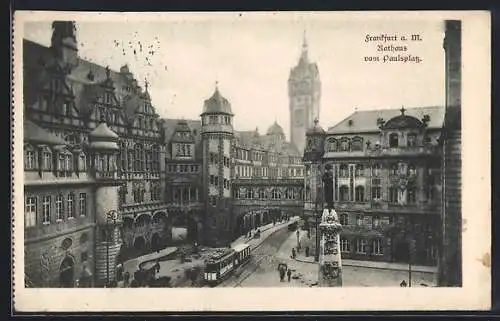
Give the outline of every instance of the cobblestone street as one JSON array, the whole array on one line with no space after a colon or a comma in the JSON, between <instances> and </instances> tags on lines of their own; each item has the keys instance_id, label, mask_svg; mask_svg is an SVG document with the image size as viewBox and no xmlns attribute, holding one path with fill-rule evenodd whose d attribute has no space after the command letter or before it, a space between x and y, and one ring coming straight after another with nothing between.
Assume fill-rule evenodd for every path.
<instances>
[{"instance_id":1,"label":"cobblestone street","mask_svg":"<svg viewBox=\"0 0 500 321\"><path fill-rule=\"evenodd\" d=\"M272 235L259 247L255 249L252 259L241 271L237 271L234 276L220 286L232 287L234 286L245 287L305 287L316 286L318 266L315 262L302 262L291 258L292 248L296 247L296 233L284 229ZM343 287L371 287L375 286L392 287L398 287L402 280L408 281L408 270L395 270L394 265L387 268L369 267L373 262L345 260L347 264L343 264ZM412 287L434 286L435 273L412 271ZM278 263L286 263L293 272L291 281L280 282L277 267ZM301 231L301 237L305 236L305 232ZM356 264L369 266L352 266ZM314 259L310 257L310 261Z\"/></svg>"}]
</instances>

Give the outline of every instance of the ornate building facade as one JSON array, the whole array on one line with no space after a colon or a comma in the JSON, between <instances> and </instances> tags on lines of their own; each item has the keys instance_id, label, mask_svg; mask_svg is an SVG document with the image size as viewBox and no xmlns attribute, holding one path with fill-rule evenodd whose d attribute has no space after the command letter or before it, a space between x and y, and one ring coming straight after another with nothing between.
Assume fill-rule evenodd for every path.
<instances>
[{"instance_id":1,"label":"ornate building facade","mask_svg":"<svg viewBox=\"0 0 500 321\"><path fill-rule=\"evenodd\" d=\"M321 171L326 163L333 167L333 197L340 222L343 226L340 243L343 258L407 262L411 261L415 264L435 265L437 261L441 196L441 156L438 144L444 118L444 108L436 107L392 110L357 111L325 132L317 123L307 133L307 143L305 153L306 169L305 190L305 213L309 218L308 222L314 223L317 212L317 204L322 204L315 195L320 195L317 189Z\"/></svg>"},{"instance_id":2,"label":"ornate building facade","mask_svg":"<svg viewBox=\"0 0 500 321\"><path fill-rule=\"evenodd\" d=\"M126 64L116 71L79 58L75 25L72 21L55 21L53 25L52 41L50 48L24 39L23 52L25 133L24 137L25 199L25 277L27 286L44 287L101 286L115 279L116 266L127 259L173 245L172 227L187 228L187 241L219 246L224 245L249 230L291 214L300 214L303 209L303 182L304 172L299 151L286 140L282 128L277 124L272 125L265 136L254 132L234 131L231 104L217 89L204 103L200 120L161 119L152 105L147 82L143 90ZM306 52L301 59L307 61Z\"/></svg>"},{"instance_id":3,"label":"ornate building facade","mask_svg":"<svg viewBox=\"0 0 500 321\"><path fill-rule=\"evenodd\" d=\"M126 65L117 72L82 59L78 55L77 41L74 22L58 21L52 24L53 29L51 47L46 47L27 40L23 42L24 100L24 113L28 128L36 133L40 132L60 147L56 148L46 142L37 143L37 137L26 132L24 153L26 178L25 182L26 278L35 286L70 286L78 279L77 272L84 264L97 273L94 277L97 284L102 284L110 268L112 279L122 243L121 259L150 250L152 242L166 244L169 239L164 191L164 184L160 183L160 173L165 170L163 124L151 103L147 88L142 90ZM103 218L114 212L119 212L119 218L112 221L124 227L116 230L101 227ZM41 265L47 267L47 282L38 274ZM66 251L67 256L44 254L52 251ZM59 246L57 239L64 236L64 246ZM63 276L58 273L63 270L73 271ZM46 263L47 256L54 262Z\"/></svg>"},{"instance_id":4,"label":"ornate building facade","mask_svg":"<svg viewBox=\"0 0 500 321\"><path fill-rule=\"evenodd\" d=\"M212 96L204 101L201 121L164 119L167 151L166 162L166 188L168 213L179 212L179 220L186 220L189 239L215 246L225 246L237 237L251 230L280 219L285 216L300 215L303 209L303 183L304 171L300 154L292 144L286 140L282 127L275 123L270 127L265 135L260 135L258 131L236 131L233 127L233 115L230 102L216 88Z\"/></svg>"},{"instance_id":5,"label":"ornate building facade","mask_svg":"<svg viewBox=\"0 0 500 321\"><path fill-rule=\"evenodd\" d=\"M282 127L275 122L267 131L265 135L260 135L258 131L236 132L235 143L233 147L234 163L233 196L234 213L237 217L235 229L241 234L245 233L261 225L277 221L283 218L302 214L303 208L303 189L304 169L301 156L293 144L286 141Z\"/></svg>"}]
</instances>

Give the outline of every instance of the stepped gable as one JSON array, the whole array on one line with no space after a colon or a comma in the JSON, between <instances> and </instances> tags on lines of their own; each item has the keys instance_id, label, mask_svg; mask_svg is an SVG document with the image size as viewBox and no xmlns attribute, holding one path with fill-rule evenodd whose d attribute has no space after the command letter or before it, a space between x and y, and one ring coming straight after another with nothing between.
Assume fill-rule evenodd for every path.
<instances>
[{"instance_id":1,"label":"stepped gable","mask_svg":"<svg viewBox=\"0 0 500 321\"><path fill-rule=\"evenodd\" d=\"M128 66L123 66L120 71L116 71L78 57L78 63L64 79L75 96L75 105L77 110L84 116L89 114L92 101L104 92L104 87L112 85L114 89L114 93L119 103L123 109L129 120L132 119L138 107L143 99L150 100L149 93L143 91L128 69ZM23 73L24 79L29 79L33 81L24 82L24 101L26 106L31 106L37 103L38 99L38 95L40 91L50 78L48 68L55 67L53 53L50 48L27 39L23 39Z\"/></svg>"},{"instance_id":2,"label":"stepped gable","mask_svg":"<svg viewBox=\"0 0 500 321\"><path fill-rule=\"evenodd\" d=\"M200 136L201 126L201 120L181 119L174 119L162 118L163 124L165 143L167 146L171 142L179 121L185 121L187 125L192 132L195 143L195 158L200 161L203 154L202 155L201 134ZM170 151L167 150L166 155L167 158L170 158Z\"/></svg>"}]
</instances>

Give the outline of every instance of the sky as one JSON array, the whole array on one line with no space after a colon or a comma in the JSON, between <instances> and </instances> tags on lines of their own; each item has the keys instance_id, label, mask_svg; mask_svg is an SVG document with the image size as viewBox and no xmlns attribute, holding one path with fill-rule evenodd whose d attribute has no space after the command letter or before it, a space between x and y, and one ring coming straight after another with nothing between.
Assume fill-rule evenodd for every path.
<instances>
[{"instance_id":1,"label":"sky","mask_svg":"<svg viewBox=\"0 0 500 321\"><path fill-rule=\"evenodd\" d=\"M126 63L144 88L144 79L148 80L153 105L161 117L199 119L204 100L213 94L217 81L220 92L231 102L236 130L253 130L257 127L262 135L275 120L283 127L289 140L289 102L287 85L290 69L298 63L305 30L310 60L318 64L321 81L320 124L325 128L331 127L356 110L435 106L444 106L444 78L443 21L435 18L387 19L364 17L347 18L341 15L320 19L313 15L279 17L274 14L265 17L246 13L233 13L223 16L205 14L194 19L187 17L172 19L167 15L161 19L101 20L84 19L76 21L80 57L116 70ZM377 42L365 42L366 36L421 34L421 41L391 43L396 46L406 45L408 51L388 53L417 56L423 60L419 63L384 63L366 62L364 56L382 56L376 50ZM51 21L39 21L24 24L24 38L49 46L51 37Z\"/></svg>"}]
</instances>

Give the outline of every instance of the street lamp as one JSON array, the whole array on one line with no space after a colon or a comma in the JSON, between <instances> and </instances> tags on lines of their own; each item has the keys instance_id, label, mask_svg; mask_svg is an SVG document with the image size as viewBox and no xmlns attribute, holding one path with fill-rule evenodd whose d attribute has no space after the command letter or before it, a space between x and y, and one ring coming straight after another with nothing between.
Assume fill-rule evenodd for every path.
<instances>
[{"instance_id":1,"label":"street lamp","mask_svg":"<svg viewBox=\"0 0 500 321\"><path fill-rule=\"evenodd\" d=\"M116 210L111 210L107 213L106 218L106 255L107 259L106 264L107 270L106 285L109 286L109 250L111 237L110 236L109 221L112 221L113 225L113 230L116 223L118 216L118 214Z\"/></svg>"}]
</instances>

